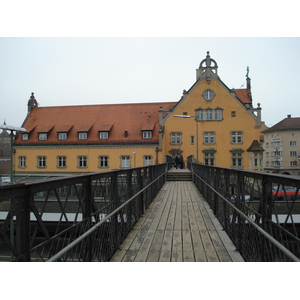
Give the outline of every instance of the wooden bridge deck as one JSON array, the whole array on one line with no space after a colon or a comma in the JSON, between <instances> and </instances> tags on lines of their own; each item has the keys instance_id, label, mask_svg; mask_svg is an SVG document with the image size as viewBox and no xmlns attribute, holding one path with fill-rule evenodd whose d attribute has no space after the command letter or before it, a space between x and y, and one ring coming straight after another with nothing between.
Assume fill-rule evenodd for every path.
<instances>
[{"instance_id":1,"label":"wooden bridge deck","mask_svg":"<svg viewBox=\"0 0 300 300\"><path fill-rule=\"evenodd\" d=\"M120 247L111 260L111 262L226 262L243 261L242 258L216 218L214 217L212 212L207 203L192 181L168 181L162 188L143 216L139 220Z\"/></svg>"}]
</instances>

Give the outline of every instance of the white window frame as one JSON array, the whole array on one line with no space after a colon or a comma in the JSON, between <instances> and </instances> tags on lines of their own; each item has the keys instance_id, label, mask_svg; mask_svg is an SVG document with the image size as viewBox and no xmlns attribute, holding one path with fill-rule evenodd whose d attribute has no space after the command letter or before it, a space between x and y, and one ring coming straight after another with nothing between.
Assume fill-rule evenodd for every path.
<instances>
[{"instance_id":1,"label":"white window frame","mask_svg":"<svg viewBox=\"0 0 300 300\"><path fill-rule=\"evenodd\" d=\"M204 121L205 119L204 118L204 114L205 110L201 109L196 111L198 112L196 113L197 117L197 121Z\"/></svg>"},{"instance_id":2,"label":"white window frame","mask_svg":"<svg viewBox=\"0 0 300 300\"><path fill-rule=\"evenodd\" d=\"M218 120L218 121L222 120L223 116L222 111L222 109L215 109L214 112L214 120Z\"/></svg>"},{"instance_id":3,"label":"white window frame","mask_svg":"<svg viewBox=\"0 0 300 300\"><path fill-rule=\"evenodd\" d=\"M66 168L66 156L57 156L57 167L60 168Z\"/></svg>"},{"instance_id":4,"label":"white window frame","mask_svg":"<svg viewBox=\"0 0 300 300\"><path fill-rule=\"evenodd\" d=\"M19 168L26 168L26 156L19 156Z\"/></svg>"},{"instance_id":5,"label":"white window frame","mask_svg":"<svg viewBox=\"0 0 300 300\"><path fill-rule=\"evenodd\" d=\"M152 156L150 155L145 155L144 158L144 166L152 165Z\"/></svg>"},{"instance_id":6,"label":"white window frame","mask_svg":"<svg viewBox=\"0 0 300 300\"><path fill-rule=\"evenodd\" d=\"M243 154L239 152L233 152L232 155L232 167L237 168L242 167L243 165Z\"/></svg>"},{"instance_id":7,"label":"white window frame","mask_svg":"<svg viewBox=\"0 0 300 300\"><path fill-rule=\"evenodd\" d=\"M108 156L102 155L104 156L99 156L99 168L108 168Z\"/></svg>"},{"instance_id":8,"label":"white window frame","mask_svg":"<svg viewBox=\"0 0 300 300\"><path fill-rule=\"evenodd\" d=\"M171 145L181 145L181 133L179 132L171 132Z\"/></svg>"},{"instance_id":9,"label":"white window frame","mask_svg":"<svg viewBox=\"0 0 300 300\"><path fill-rule=\"evenodd\" d=\"M99 139L102 140L107 140L108 138L108 132L106 131L102 131L104 132L100 132L99 135Z\"/></svg>"},{"instance_id":10,"label":"white window frame","mask_svg":"<svg viewBox=\"0 0 300 300\"><path fill-rule=\"evenodd\" d=\"M204 153L204 163L205 165L214 166L215 162L215 157L214 153Z\"/></svg>"},{"instance_id":11,"label":"white window frame","mask_svg":"<svg viewBox=\"0 0 300 300\"><path fill-rule=\"evenodd\" d=\"M59 132L58 135L58 140L67 140L67 132Z\"/></svg>"},{"instance_id":12,"label":"white window frame","mask_svg":"<svg viewBox=\"0 0 300 300\"><path fill-rule=\"evenodd\" d=\"M290 151L290 156L293 157L297 156L297 151Z\"/></svg>"},{"instance_id":13,"label":"white window frame","mask_svg":"<svg viewBox=\"0 0 300 300\"><path fill-rule=\"evenodd\" d=\"M130 168L130 156L126 155L122 155L124 156L121 156L121 168Z\"/></svg>"},{"instance_id":14,"label":"white window frame","mask_svg":"<svg viewBox=\"0 0 300 300\"><path fill-rule=\"evenodd\" d=\"M79 132L78 135L78 139L81 140L87 140L87 134L88 136L87 132Z\"/></svg>"},{"instance_id":15,"label":"white window frame","mask_svg":"<svg viewBox=\"0 0 300 300\"><path fill-rule=\"evenodd\" d=\"M290 141L290 146L292 147L297 146L297 141Z\"/></svg>"},{"instance_id":16,"label":"white window frame","mask_svg":"<svg viewBox=\"0 0 300 300\"><path fill-rule=\"evenodd\" d=\"M143 131L143 139L151 139L152 137L152 131Z\"/></svg>"},{"instance_id":17,"label":"white window frame","mask_svg":"<svg viewBox=\"0 0 300 300\"><path fill-rule=\"evenodd\" d=\"M215 132L204 132L204 144L215 144Z\"/></svg>"},{"instance_id":18,"label":"white window frame","mask_svg":"<svg viewBox=\"0 0 300 300\"><path fill-rule=\"evenodd\" d=\"M37 167L40 168L46 168L46 156L38 156L37 159Z\"/></svg>"},{"instance_id":19,"label":"white window frame","mask_svg":"<svg viewBox=\"0 0 300 300\"><path fill-rule=\"evenodd\" d=\"M243 132L241 131L232 131L231 134L231 143L234 144L242 144L243 142Z\"/></svg>"},{"instance_id":20,"label":"white window frame","mask_svg":"<svg viewBox=\"0 0 300 300\"><path fill-rule=\"evenodd\" d=\"M23 133L22 136L22 141L26 141L30 138L29 137L28 133Z\"/></svg>"},{"instance_id":21,"label":"white window frame","mask_svg":"<svg viewBox=\"0 0 300 300\"><path fill-rule=\"evenodd\" d=\"M38 135L39 139L39 141L46 141L48 137L48 134L46 133L39 133L39 137Z\"/></svg>"},{"instance_id":22,"label":"white window frame","mask_svg":"<svg viewBox=\"0 0 300 300\"><path fill-rule=\"evenodd\" d=\"M78 156L78 168L87 168L87 156Z\"/></svg>"},{"instance_id":23,"label":"white window frame","mask_svg":"<svg viewBox=\"0 0 300 300\"><path fill-rule=\"evenodd\" d=\"M208 121L212 121L213 119L213 110L211 109L206 109L205 113L206 117L207 122Z\"/></svg>"}]
</instances>

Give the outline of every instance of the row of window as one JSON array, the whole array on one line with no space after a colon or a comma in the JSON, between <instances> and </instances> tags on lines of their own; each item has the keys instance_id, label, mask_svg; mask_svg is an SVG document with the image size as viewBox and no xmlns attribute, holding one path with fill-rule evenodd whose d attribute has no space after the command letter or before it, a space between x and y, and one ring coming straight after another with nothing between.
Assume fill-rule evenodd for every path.
<instances>
[{"instance_id":1,"label":"row of window","mask_svg":"<svg viewBox=\"0 0 300 300\"><path fill-rule=\"evenodd\" d=\"M230 133L231 135L231 144L242 144L243 142L243 132L241 131L234 131ZM216 143L215 139L216 133L214 132L204 132L203 135L203 143L206 144L214 144ZM172 132L171 135L171 145L178 145L182 144L182 133L180 132ZM194 144L194 136L191 136L190 142L192 143L190 144Z\"/></svg>"},{"instance_id":2,"label":"row of window","mask_svg":"<svg viewBox=\"0 0 300 300\"><path fill-rule=\"evenodd\" d=\"M232 153L231 160L231 167L235 168L239 168L243 167L243 153ZM215 166L215 153L204 153L204 164L207 165L211 166Z\"/></svg>"},{"instance_id":3,"label":"row of window","mask_svg":"<svg viewBox=\"0 0 300 300\"><path fill-rule=\"evenodd\" d=\"M223 120L223 110L218 108L219 109L201 109L196 111L196 115L197 121L219 121Z\"/></svg>"},{"instance_id":4,"label":"row of window","mask_svg":"<svg viewBox=\"0 0 300 300\"><path fill-rule=\"evenodd\" d=\"M283 151L272 151L271 153L271 157L282 157L283 155ZM298 156L298 152L296 151L290 151L289 154L290 157L296 157ZM266 157L269 157L270 156L270 152L266 152Z\"/></svg>"},{"instance_id":5,"label":"row of window","mask_svg":"<svg viewBox=\"0 0 300 300\"><path fill-rule=\"evenodd\" d=\"M273 162L266 161L266 167L270 167L271 164L271 167L282 167L283 165L283 161L271 161ZM298 166L298 162L296 161L290 161L289 164L290 167L296 167Z\"/></svg>"},{"instance_id":6,"label":"row of window","mask_svg":"<svg viewBox=\"0 0 300 300\"><path fill-rule=\"evenodd\" d=\"M266 148L269 148L270 145L271 148L282 147L282 141L274 141L276 142L266 143ZM289 145L292 147L297 146L297 141L291 141L290 140Z\"/></svg>"},{"instance_id":7,"label":"row of window","mask_svg":"<svg viewBox=\"0 0 300 300\"><path fill-rule=\"evenodd\" d=\"M109 168L109 156L99 156L98 159L98 168ZM124 155L126 156L120 156L120 167L123 168L127 168L131 167L131 158L132 157ZM88 157L86 156L78 156L77 159L77 168L87 168L88 166ZM57 156L57 168L67 168L67 157L65 156ZM47 157L45 156L37 156L37 168L46 168L47 166ZM27 166L27 161L26 156L19 156L19 168L26 168ZM146 155L142 158L144 159L144 164L145 166L153 164L151 155Z\"/></svg>"},{"instance_id":8,"label":"row of window","mask_svg":"<svg viewBox=\"0 0 300 300\"><path fill-rule=\"evenodd\" d=\"M68 139L68 133L66 132L59 132L57 136L57 138L59 141L63 141ZM102 131L104 132L99 132L99 139L102 140L107 140L109 137L109 132L107 131ZM88 138L88 132L78 132L78 140L87 140ZM142 131L142 138L145 139L152 139L152 131ZM41 141L46 141L48 138L48 133L38 133L38 140ZM29 134L27 133L23 133L22 136L22 140L25 141L29 140Z\"/></svg>"}]
</instances>

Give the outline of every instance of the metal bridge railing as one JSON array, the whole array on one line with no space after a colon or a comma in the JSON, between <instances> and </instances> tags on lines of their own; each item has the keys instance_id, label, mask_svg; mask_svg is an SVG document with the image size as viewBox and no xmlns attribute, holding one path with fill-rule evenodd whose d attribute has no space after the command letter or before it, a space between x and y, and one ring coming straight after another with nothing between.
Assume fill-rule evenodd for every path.
<instances>
[{"instance_id":1,"label":"metal bridge railing","mask_svg":"<svg viewBox=\"0 0 300 300\"><path fill-rule=\"evenodd\" d=\"M208 166L197 164L189 163L189 167L193 173L193 178L194 182L210 206L214 213L242 256L247 261L300 261L300 241L299 237L300 231L300 177L245 171Z\"/></svg>"},{"instance_id":2,"label":"metal bridge railing","mask_svg":"<svg viewBox=\"0 0 300 300\"><path fill-rule=\"evenodd\" d=\"M117 249L134 225L150 204L166 180L167 163L130 169L105 172L27 183L0 187L0 213L2 213L2 220L0 224L0 260L19 261L108 261Z\"/></svg>"}]
</instances>

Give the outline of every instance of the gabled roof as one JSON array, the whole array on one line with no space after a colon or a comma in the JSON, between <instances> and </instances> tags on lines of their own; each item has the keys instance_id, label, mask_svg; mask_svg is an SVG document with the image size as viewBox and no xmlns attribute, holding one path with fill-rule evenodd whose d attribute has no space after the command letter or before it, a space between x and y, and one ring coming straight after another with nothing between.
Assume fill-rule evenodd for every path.
<instances>
[{"instance_id":1,"label":"gabled roof","mask_svg":"<svg viewBox=\"0 0 300 300\"><path fill-rule=\"evenodd\" d=\"M247 152L260 152L265 151L261 145L257 140L253 140L252 144L251 145L247 150Z\"/></svg>"},{"instance_id":2,"label":"gabled roof","mask_svg":"<svg viewBox=\"0 0 300 300\"><path fill-rule=\"evenodd\" d=\"M247 89L235 89L235 92L238 99L244 104L252 104L252 102L249 97L249 94Z\"/></svg>"},{"instance_id":3,"label":"gabled roof","mask_svg":"<svg viewBox=\"0 0 300 300\"><path fill-rule=\"evenodd\" d=\"M277 131L298 130L300 130L300 117L293 118L290 116L289 116L278 123L271 127L261 132L264 133L265 133Z\"/></svg>"},{"instance_id":4,"label":"gabled roof","mask_svg":"<svg viewBox=\"0 0 300 300\"><path fill-rule=\"evenodd\" d=\"M169 110L170 106L174 106L177 102L159 102L157 103L141 103L119 104L91 105L64 106L46 107L34 107L22 126L31 131L27 141L23 141L20 134L15 142L16 145L37 144L41 145L44 144L95 144L144 143L158 143L159 119L159 110L161 105L163 110ZM143 139L142 130L153 130L152 139ZM38 141L38 134L42 132L48 132L48 139L45 141ZM109 131L108 140L99 140L99 134L102 131ZM88 140L78 140L78 132L88 132ZM62 141L58 139L58 132L68 132L67 140Z\"/></svg>"}]
</instances>

